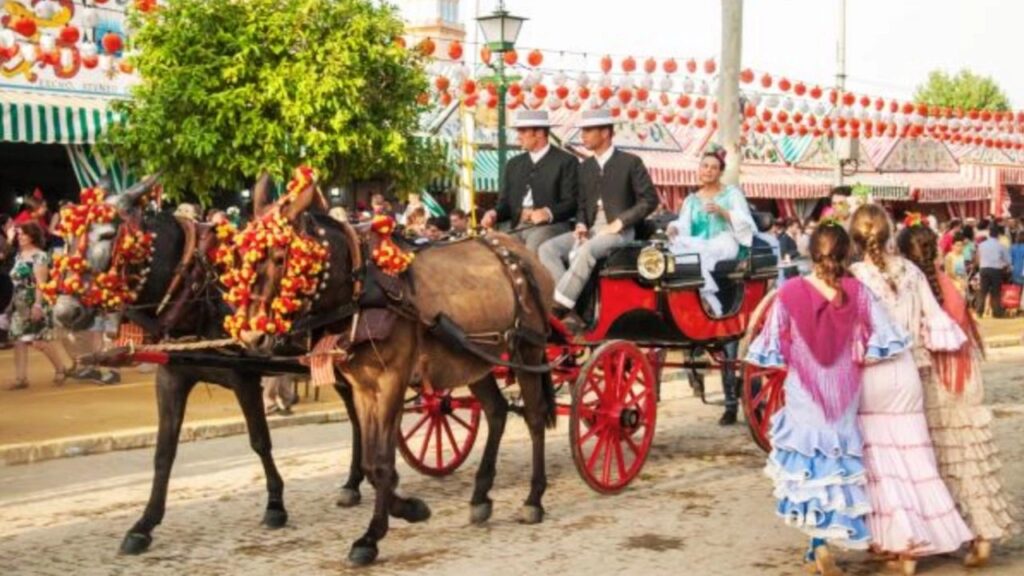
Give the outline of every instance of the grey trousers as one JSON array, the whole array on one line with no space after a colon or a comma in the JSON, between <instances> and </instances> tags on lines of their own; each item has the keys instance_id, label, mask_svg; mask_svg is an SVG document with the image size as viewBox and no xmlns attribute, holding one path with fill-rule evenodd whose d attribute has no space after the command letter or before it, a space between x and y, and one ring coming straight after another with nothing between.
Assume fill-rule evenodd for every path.
<instances>
[{"instance_id":1,"label":"grey trousers","mask_svg":"<svg viewBox=\"0 0 1024 576\"><path fill-rule=\"evenodd\" d=\"M572 309L592 273L598 259L605 257L615 248L634 239L634 230L630 229L617 234L596 234L574 250L576 241L572 232L555 237L541 245L539 255L541 261L556 280L557 284L554 298L559 305ZM569 254L574 251L571 263L569 261ZM569 262L567 269L565 262Z\"/></svg>"},{"instance_id":2,"label":"grey trousers","mask_svg":"<svg viewBox=\"0 0 1024 576\"><path fill-rule=\"evenodd\" d=\"M541 225L515 233L513 236L524 243L529 250L534 253L538 252L540 246L548 240L572 230L570 223L566 222L561 222L545 225Z\"/></svg>"}]
</instances>

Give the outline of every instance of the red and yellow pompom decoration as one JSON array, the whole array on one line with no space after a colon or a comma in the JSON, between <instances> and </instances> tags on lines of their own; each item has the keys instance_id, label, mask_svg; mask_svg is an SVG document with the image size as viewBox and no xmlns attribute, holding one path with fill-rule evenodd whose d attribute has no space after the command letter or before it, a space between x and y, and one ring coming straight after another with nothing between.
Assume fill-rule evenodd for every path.
<instances>
[{"instance_id":1,"label":"red and yellow pompom decoration","mask_svg":"<svg viewBox=\"0 0 1024 576\"><path fill-rule=\"evenodd\" d=\"M78 298L83 305L89 307L99 307L107 311L114 311L134 302L137 297L137 291L143 279L143 269L151 258L153 247L153 235L126 223L121 223L112 248L110 269L103 271L91 271L84 255L88 247L88 233L91 226L99 224L113 224L118 214L114 207L104 202L106 193L102 188L85 188L80 195L81 202L62 209L57 232L67 240L67 245L74 248L74 253L55 256L50 272L50 280L42 286L42 293L52 304L60 294Z\"/></svg>"},{"instance_id":2,"label":"red and yellow pompom decoration","mask_svg":"<svg viewBox=\"0 0 1024 576\"><path fill-rule=\"evenodd\" d=\"M215 250L214 261L222 271L220 280L228 290L224 300L236 310L224 320L224 328L233 338L238 339L242 331L255 331L270 335L287 334L292 324L290 317L302 307L303 299L314 296L319 286L319 277L326 267L329 254L327 249L314 239L300 233L281 213L281 203L262 217L254 220ZM282 252L284 267L273 300L250 317L250 309L254 299L253 289L267 259L273 257L275 252ZM296 170L296 178L287 186L287 196L281 200L287 203L313 182L313 172L305 167ZM218 229L218 236L228 233L228 228ZM262 281L275 281L264 276Z\"/></svg>"},{"instance_id":3,"label":"red and yellow pompom decoration","mask_svg":"<svg viewBox=\"0 0 1024 576\"><path fill-rule=\"evenodd\" d=\"M371 257L378 268L387 274L395 276L405 271L413 261L414 254L402 251L391 237L396 228L396 222L389 216L379 215L374 217L371 223L371 230L378 235L378 243L371 253Z\"/></svg>"},{"instance_id":4,"label":"red and yellow pompom decoration","mask_svg":"<svg viewBox=\"0 0 1024 576\"><path fill-rule=\"evenodd\" d=\"M907 212L902 224L907 227L922 226L924 225L924 221L921 213L915 212Z\"/></svg>"}]
</instances>

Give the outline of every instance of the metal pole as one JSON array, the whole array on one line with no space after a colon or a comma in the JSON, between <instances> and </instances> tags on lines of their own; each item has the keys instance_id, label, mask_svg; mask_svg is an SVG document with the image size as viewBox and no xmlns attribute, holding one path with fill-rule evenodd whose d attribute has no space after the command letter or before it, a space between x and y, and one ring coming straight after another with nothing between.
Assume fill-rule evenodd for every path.
<instances>
[{"instance_id":1,"label":"metal pole","mask_svg":"<svg viewBox=\"0 0 1024 576\"><path fill-rule=\"evenodd\" d=\"M845 92L846 68L846 0L839 0L839 32L837 46L837 66L836 81L837 97L836 108L837 112L841 114L843 105L843 96ZM833 138L833 151L836 156L835 179L836 186L841 186L844 184L843 163L838 154L839 149L838 136Z\"/></svg>"},{"instance_id":2,"label":"metal pole","mask_svg":"<svg viewBox=\"0 0 1024 576\"><path fill-rule=\"evenodd\" d=\"M497 74L498 84L497 88L498 92L498 117L497 121L498 125L498 176L499 192L504 188L507 151L506 122L506 94L507 90L506 81L504 70L504 53L497 54L498 61Z\"/></svg>"},{"instance_id":3,"label":"metal pole","mask_svg":"<svg viewBox=\"0 0 1024 576\"><path fill-rule=\"evenodd\" d=\"M722 181L727 184L739 184L740 164L742 157L740 150L740 133L742 113L740 109L739 90L739 82L742 48L743 0L722 0L721 6L722 10L721 72L719 77L718 100L718 141L727 153L726 170Z\"/></svg>"}]
</instances>

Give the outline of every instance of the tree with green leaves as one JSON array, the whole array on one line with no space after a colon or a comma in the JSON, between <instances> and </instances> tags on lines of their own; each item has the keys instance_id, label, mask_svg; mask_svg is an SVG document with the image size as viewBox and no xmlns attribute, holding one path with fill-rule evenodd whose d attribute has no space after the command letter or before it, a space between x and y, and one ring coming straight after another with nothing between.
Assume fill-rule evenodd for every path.
<instances>
[{"instance_id":1,"label":"tree with green leaves","mask_svg":"<svg viewBox=\"0 0 1024 576\"><path fill-rule=\"evenodd\" d=\"M990 77L978 75L965 69L952 76L941 70L932 71L929 75L928 81L917 88L914 98L916 102L929 105L967 110L984 110L1005 111L1010 109L1009 100L995 81Z\"/></svg>"},{"instance_id":2,"label":"tree with green leaves","mask_svg":"<svg viewBox=\"0 0 1024 576\"><path fill-rule=\"evenodd\" d=\"M385 177L404 191L417 188L444 168L439 155L415 137L422 108L420 97L429 88L420 57L394 40L401 35L404 26L388 3L358 0L176 0L149 14L133 13L135 64L142 82L132 89L132 98L118 104L128 123L111 131L104 145L107 152L151 172L161 170L166 191L173 197L188 192L204 200L216 189L237 189L266 169L280 180L287 177L295 165L307 164L318 170L322 183Z\"/></svg>"}]
</instances>

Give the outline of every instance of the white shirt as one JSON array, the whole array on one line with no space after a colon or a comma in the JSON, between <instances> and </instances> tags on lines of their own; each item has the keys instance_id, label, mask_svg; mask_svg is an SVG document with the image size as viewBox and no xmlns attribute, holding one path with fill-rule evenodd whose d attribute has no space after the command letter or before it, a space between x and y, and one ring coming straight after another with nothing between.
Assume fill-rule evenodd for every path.
<instances>
[{"instance_id":1,"label":"white shirt","mask_svg":"<svg viewBox=\"0 0 1024 576\"><path fill-rule=\"evenodd\" d=\"M550 144L546 144L542 149L536 152L529 152L530 157L533 163L536 164L547 154L550 149Z\"/></svg>"},{"instance_id":2,"label":"white shirt","mask_svg":"<svg viewBox=\"0 0 1024 576\"><path fill-rule=\"evenodd\" d=\"M599 165L602 170L603 170L607 162L612 156L614 154L615 148L614 146L610 146L603 154L597 155L596 154L595 158Z\"/></svg>"}]
</instances>

